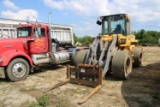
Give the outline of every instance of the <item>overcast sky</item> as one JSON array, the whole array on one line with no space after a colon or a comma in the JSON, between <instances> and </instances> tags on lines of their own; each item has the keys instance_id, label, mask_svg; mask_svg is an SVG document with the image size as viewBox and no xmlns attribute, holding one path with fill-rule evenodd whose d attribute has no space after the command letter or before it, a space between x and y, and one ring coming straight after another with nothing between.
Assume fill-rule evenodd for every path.
<instances>
[{"instance_id":1,"label":"overcast sky","mask_svg":"<svg viewBox=\"0 0 160 107\"><path fill-rule=\"evenodd\" d=\"M29 15L31 21L32 20L37 20L45 22L49 21L48 20L48 12L52 12L51 17L51 23L56 24L69 25L73 26L74 32L75 32L77 36L82 36L86 35L95 36L99 33L100 33L100 28L96 23L97 20L99 16L113 14L122 13L126 13L130 15L131 17L132 23L132 27L133 31L136 31L141 29L150 30L155 30L160 31L160 0L1 0L0 3L0 17L2 18L17 19L21 19L26 20Z\"/></svg>"}]
</instances>

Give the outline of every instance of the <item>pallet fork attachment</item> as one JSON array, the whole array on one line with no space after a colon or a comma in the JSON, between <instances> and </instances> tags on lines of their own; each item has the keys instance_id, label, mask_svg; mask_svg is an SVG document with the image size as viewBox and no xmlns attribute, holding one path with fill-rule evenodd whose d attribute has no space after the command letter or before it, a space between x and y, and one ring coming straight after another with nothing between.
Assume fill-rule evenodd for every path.
<instances>
[{"instance_id":1,"label":"pallet fork attachment","mask_svg":"<svg viewBox=\"0 0 160 107\"><path fill-rule=\"evenodd\" d=\"M115 15L103 16L100 18L102 21L102 31L105 30L105 32L103 32L96 37L92 43L87 51L82 50L78 52L78 51L73 52L72 56L73 61L76 66L76 67L67 66L67 79L45 91L48 91L63 85L67 83L73 83L87 85L93 87L95 87L90 93L77 103L81 104L88 100L89 98L101 89L102 85L102 77L105 77L105 75L111 72L115 78L122 79L127 79L131 73L132 69L132 60L134 60L134 65L140 66L141 62L142 53L141 48L133 44L134 42L138 44L138 41L134 39L134 36L128 32L131 32L129 26L125 26L129 23L130 25L130 20L128 15L126 14L119 14ZM106 26L106 21L110 29L104 29L104 25ZM117 23L117 26L114 30L114 27L112 30L112 27ZM122 21L123 19L124 23L119 24L119 21ZM121 25L126 28L121 29L121 27L117 27L120 26L122 26ZM116 23L112 24L115 21L117 21Z\"/></svg>"},{"instance_id":2,"label":"pallet fork attachment","mask_svg":"<svg viewBox=\"0 0 160 107\"><path fill-rule=\"evenodd\" d=\"M59 87L67 83L72 83L86 85L91 87L95 87L90 93L81 99L78 103L78 104L82 104L88 100L89 98L100 90L102 86L102 70L98 65L94 66L89 64L80 64L76 67L72 67L68 65L67 66L67 79L66 79L55 85L45 90L44 93L45 93L51 90Z\"/></svg>"}]
</instances>

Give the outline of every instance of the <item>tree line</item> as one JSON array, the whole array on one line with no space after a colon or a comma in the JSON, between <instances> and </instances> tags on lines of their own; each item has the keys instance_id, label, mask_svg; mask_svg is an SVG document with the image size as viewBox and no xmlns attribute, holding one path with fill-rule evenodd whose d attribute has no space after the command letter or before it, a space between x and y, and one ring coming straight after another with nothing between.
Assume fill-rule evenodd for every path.
<instances>
[{"instance_id":1,"label":"tree line","mask_svg":"<svg viewBox=\"0 0 160 107\"><path fill-rule=\"evenodd\" d=\"M135 35L136 39L140 40L139 41L139 44L142 45L152 44L152 45L160 43L159 42L160 36L160 32L158 31L153 31L141 29L142 30L136 31L135 32L134 30L133 35ZM72 35L74 36L74 40L75 44L78 42L82 44L84 44L89 45L93 39L95 37L93 37L86 35L82 37L77 37L75 33Z\"/></svg>"},{"instance_id":2,"label":"tree line","mask_svg":"<svg viewBox=\"0 0 160 107\"><path fill-rule=\"evenodd\" d=\"M93 37L86 35L82 37L77 37L75 33L73 34L74 40L74 44L78 43L76 42L86 45L92 44L91 43Z\"/></svg>"},{"instance_id":3,"label":"tree line","mask_svg":"<svg viewBox=\"0 0 160 107\"><path fill-rule=\"evenodd\" d=\"M136 39L140 40L139 41L139 44L143 45L148 44L153 44L151 45L156 44L160 43L159 42L160 36L160 32L158 31L151 31L147 30L149 31L142 29L136 32L135 30L133 33L135 35Z\"/></svg>"}]
</instances>

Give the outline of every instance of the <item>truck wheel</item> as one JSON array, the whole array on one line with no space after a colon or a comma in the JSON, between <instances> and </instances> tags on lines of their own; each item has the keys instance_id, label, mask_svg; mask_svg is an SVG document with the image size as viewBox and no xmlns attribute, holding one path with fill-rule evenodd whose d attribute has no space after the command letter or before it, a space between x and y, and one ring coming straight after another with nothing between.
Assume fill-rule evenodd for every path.
<instances>
[{"instance_id":1,"label":"truck wheel","mask_svg":"<svg viewBox=\"0 0 160 107\"><path fill-rule=\"evenodd\" d=\"M112 62L112 66L113 76L119 79L128 79L128 78L132 71L132 58L128 51L117 51L113 56Z\"/></svg>"},{"instance_id":2,"label":"truck wheel","mask_svg":"<svg viewBox=\"0 0 160 107\"><path fill-rule=\"evenodd\" d=\"M142 50L139 48L133 48L134 58L133 66L136 67L140 67L142 64Z\"/></svg>"},{"instance_id":3,"label":"truck wheel","mask_svg":"<svg viewBox=\"0 0 160 107\"><path fill-rule=\"evenodd\" d=\"M19 81L24 79L28 76L30 68L28 62L25 60L21 58L17 58L13 60L12 60L7 67L6 72L9 79L9 80L14 81Z\"/></svg>"}]
</instances>

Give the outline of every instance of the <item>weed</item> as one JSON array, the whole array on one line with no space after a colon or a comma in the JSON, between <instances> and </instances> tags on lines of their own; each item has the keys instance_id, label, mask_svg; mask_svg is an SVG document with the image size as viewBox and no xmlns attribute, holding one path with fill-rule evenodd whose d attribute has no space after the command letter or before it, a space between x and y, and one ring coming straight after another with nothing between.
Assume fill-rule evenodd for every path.
<instances>
[{"instance_id":1,"label":"weed","mask_svg":"<svg viewBox=\"0 0 160 107\"><path fill-rule=\"evenodd\" d=\"M31 107L41 107L39 105L34 102L33 102L28 106Z\"/></svg>"},{"instance_id":2,"label":"weed","mask_svg":"<svg viewBox=\"0 0 160 107\"><path fill-rule=\"evenodd\" d=\"M39 98L37 98L38 103L33 102L28 106L31 107L47 107L49 104L49 97L47 96L43 96Z\"/></svg>"},{"instance_id":3,"label":"weed","mask_svg":"<svg viewBox=\"0 0 160 107\"><path fill-rule=\"evenodd\" d=\"M25 88L21 88L20 87L19 91L23 92L27 90Z\"/></svg>"},{"instance_id":4,"label":"weed","mask_svg":"<svg viewBox=\"0 0 160 107\"><path fill-rule=\"evenodd\" d=\"M58 106L56 107L61 107L62 106L61 102L62 101L58 102Z\"/></svg>"},{"instance_id":5,"label":"weed","mask_svg":"<svg viewBox=\"0 0 160 107\"><path fill-rule=\"evenodd\" d=\"M57 107L70 107L69 103L64 100L60 100L56 106Z\"/></svg>"},{"instance_id":6,"label":"weed","mask_svg":"<svg viewBox=\"0 0 160 107\"><path fill-rule=\"evenodd\" d=\"M43 96L39 98L37 98L37 100L39 105L45 107L47 107L49 104L49 97L47 96Z\"/></svg>"}]
</instances>

